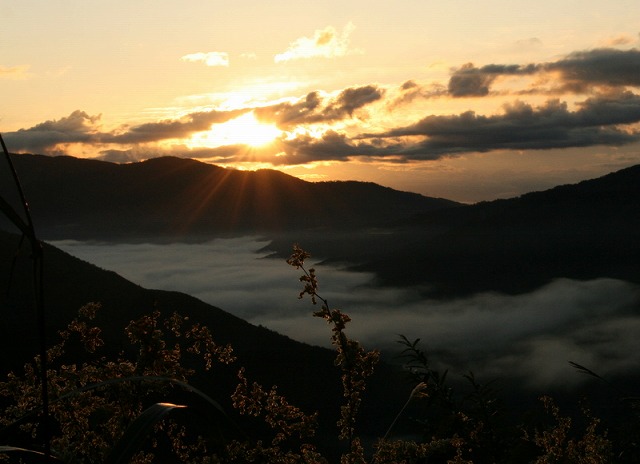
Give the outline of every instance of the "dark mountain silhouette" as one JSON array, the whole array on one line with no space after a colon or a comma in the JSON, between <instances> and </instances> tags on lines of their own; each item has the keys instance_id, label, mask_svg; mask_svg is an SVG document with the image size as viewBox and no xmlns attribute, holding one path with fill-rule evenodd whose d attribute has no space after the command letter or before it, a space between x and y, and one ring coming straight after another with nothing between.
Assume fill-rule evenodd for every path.
<instances>
[{"instance_id":1,"label":"dark mountain silhouette","mask_svg":"<svg viewBox=\"0 0 640 464\"><path fill-rule=\"evenodd\" d=\"M531 290L556 278L590 279L607 276L640 283L640 166L634 166L600 178L557 187L546 191L530 193L516 198L482 203L429 213L416 217L397 228L391 241L402 244L384 255L372 256L362 268L375 271L386 284L429 284L433 293L451 295L490 290L518 293ZM381 244L378 250L387 250Z\"/></svg>"},{"instance_id":2,"label":"dark mountain silhouette","mask_svg":"<svg viewBox=\"0 0 640 464\"><path fill-rule=\"evenodd\" d=\"M213 236L228 233L238 234L287 231L314 228L321 228L329 230L382 225L409 217L414 214L457 205L452 201L429 198L417 194L398 191L371 183L355 182L332 182L310 183L274 170L249 172L227 169L192 160L168 157L152 159L144 162L120 165L106 162L65 157L50 157L35 155L14 155L13 161L29 201L40 236L46 239L66 238L135 239L178 239ZM0 190L2 196L10 195L11 183L6 183Z\"/></svg>"},{"instance_id":3,"label":"dark mountain silhouette","mask_svg":"<svg viewBox=\"0 0 640 464\"><path fill-rule=\"evenodd\" d=\"M354 182L306 182L273 170L249 172L225 169L188 159L162 158L126 165L64 157L14 155L14 162L30 204L40 237L119 240L200 240L223 234L260 234L274 241L269 246L283 257L290 253L292 243L298 242L317 257L349 263L357 269L374 271L383 285L426 285L433 295L455 295L491 290L515 293L526 292L559 277L582 279L613 277L640 283L638 236L640 232L640 165L595 179L508 199L468 205L398 191L370 183ZM0 192L12 186L7 182Z\"/></svg>"},{"instance_id":4,"label":"dark mountain silhouette","mask_svg":"<svg viewBox=\"0 0 640 464\"><path fill-rule=\"evenodd\" d=\"M353 269L375 272L381 285L422 285L431 296L457 296L482 291L527 292L558 278L588 279L608 277L640 282L640 166L635 166L598 178L539 192L534 192L515 198L435 210L400 221L381 233L331 234L300 233L296 240L325 260L358 263ZM270 247L283 255L288 252L293 235L274 240Z\"/></svg>"},{"instance_id":5,"label":"dark mountain silhouette","mask_svg":"<svg viewBox=\"0 0 640 464\"><path fill-rule=\"evenodd\" d=\"M268 388L273 385L293 403L310 412L320 411L321 435L333 436L342 392L339 371L334 364L335 353L330 350L301 343L262 327L255 326L218 308L183 293L146 289L132 283L113 272L104 270L74 257L48 244L44 244L44 304L47 321L48 345L56 340L57 331L65 327L76 315L79 308L89 302L100 302L102 307L96 320L106 344L99 354L114 358L123 352L135 358L135 354L123 330L130 321L158 309L167 317L176 311L192 321L209 327L217 344L232 344L238 361L230 366L216 365L211 372L199 372L194 381L195 385L220 402L227 411L231 411L230 396L237 383L236 372L243 365L250 379L258 381ZM0 297L0 379L11 371L21 373L23 364L39 352L31 275L31 257L27 246L20 247L20 237L0 230L0 263L3 276ZM376 424L389 424L405 395L405 380L395 368L380 364L369 391L370 400L364 408L365 422L372 425L364 431L378 434L383 433ZM82 362L81 353L69 353L69 362ZM390 393L390 389L398 388L402 393ZM395 384L390 383L391 378L398 380Z\"/></svg>"},{"instance_id":6,"label":"dark mountain silhouette","mask_svg":"<svg viewBox=\"0 0 640 464\"><path fill-rule=\"evenodd\" d=\"M270 358L282 359L285 364L292 362L306 364L308 360L331 364L332 353L327 350L299 343L269 330L254 326L239 318L190 296L181 293L147 289L130 282L113 272L104 270L74 257L52 246L44 244L44 299L51 338L74 317L81 306L89 302L100 302L103 307L97 320L104 330L106 336L112 343L112 354L117 354L127 344L123 329L129 321L158 309L169 316L174 310L209 326L216 336L216 341L223 344L232 343L239 356L249 355L256 371L264 371L263 362ZM28 247L19 247L19 236L0 231L0 259L3 275L2 301L3 322L0 326L3 340L21 340L9 349L0 350L2 370L21 368L23 362L35 354L35 317L33 311L33 292L31 284L31 265ZM19 249L17 264L10 274L10 268ZM290 353L286 358L281 357L283 352ZM273 347L274 353L269 353L269 347Z\"/></svg>"}]
</instances>

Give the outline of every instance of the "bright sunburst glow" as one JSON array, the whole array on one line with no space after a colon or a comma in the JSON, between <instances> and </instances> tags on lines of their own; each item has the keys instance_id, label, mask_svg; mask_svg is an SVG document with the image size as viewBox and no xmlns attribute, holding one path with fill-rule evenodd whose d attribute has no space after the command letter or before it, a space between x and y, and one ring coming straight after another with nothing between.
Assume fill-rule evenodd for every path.
<instances>
[{"instance_id":1,"label":"bright sunburst glow","mask_svg":"<svg viewBox=\"0 0 640 464\"><path fill-rule=\"evenodd\" d=\"M218 147L219 146L240 144L255 147L259 147L275 140L282 132L273 125L270 125L259 122L251 112L229 121L222 124L218 124L213 126L210 131L197 134L193 136L189 145L194 146Z\"/></svg>"}]
</instances>

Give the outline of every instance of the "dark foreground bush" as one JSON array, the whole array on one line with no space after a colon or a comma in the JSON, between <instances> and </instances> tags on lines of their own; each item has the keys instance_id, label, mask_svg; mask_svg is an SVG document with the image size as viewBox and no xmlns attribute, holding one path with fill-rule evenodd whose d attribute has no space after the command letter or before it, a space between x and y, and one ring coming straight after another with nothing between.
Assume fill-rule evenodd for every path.
<instances>
[{"instance_id":1,"label":"dark foreground bush","mask_svg":"<svg viewBox=\"0 0 640 464\"><path fill-rule=\"evenodd\" d=\"M0 452L5 460L29 462L58 461L71 463L174 462L211 463L313 463L330 462L319 450L316 436L318 413L306 413L290 403L274 386L268 389L249 379L243 367L237 367L237 386L229 395L230 411L189 382L198 371L215 372L217 366L235 363L232 347L217 345L209 329L176 314L162 316L158 311L131 322L124 330L136 353L130 358L123 353L114 359L100 355L104 344L100 329L91 323L100 305L91 303L80 309L78 316L59 335L59 342L47 350L48 368L50 437L43 436L40 364L39 356L25 366L22 375L12 373L0 386L1 425L0 436ZM336 367L341 375L343 398L336 427L337 439L344 444L340 463L539 463L586 463L634 462L633 442L614 442L586 405L578 419L563 415L551 398L542 398L543 415L532 421L513 424L492 385L480 383L472 373L466 375L470 392L457 396L447 382L447 373L433 369L425 352L421 350L417 341L401 338L407 371L414 387L405 404L384 435L372 443L363 439L358 430L359 413L366 395L367 383L379 360L378 351L368 351L346 334L350 317L318 294L316 270L304 267L309 254L296 245L287 263L302 271L300 299L307 295L318 309L313 313L330 327ZM50 439L51 457L36 445Z\"/></svg>"}]
</instances>

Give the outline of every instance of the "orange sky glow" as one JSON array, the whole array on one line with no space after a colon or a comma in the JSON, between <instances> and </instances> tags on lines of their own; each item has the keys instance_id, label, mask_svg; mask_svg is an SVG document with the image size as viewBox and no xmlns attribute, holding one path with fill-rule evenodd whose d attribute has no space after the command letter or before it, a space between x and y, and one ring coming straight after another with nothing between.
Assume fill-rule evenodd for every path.
<instances>
[{"instance_id":1,"label":"orange sky glow","mask_svg":"<svg viewBox=\"0 0 640 464\"><path fill-rule=\"evenodd\" d=\"M428 195L469 202L508 197L598 176L640 162L640 3L629 1L537 2L490 0L483 2L363 2L238 2L228 6L206 1L147 0L100 2L64 1L53 3L28 0L4 6L0 65L0 130L11 152L74 156L123 163L163 156L186 157L237 169L275 168L307 180L362 180Z\"/></svg>"}]
</instances>

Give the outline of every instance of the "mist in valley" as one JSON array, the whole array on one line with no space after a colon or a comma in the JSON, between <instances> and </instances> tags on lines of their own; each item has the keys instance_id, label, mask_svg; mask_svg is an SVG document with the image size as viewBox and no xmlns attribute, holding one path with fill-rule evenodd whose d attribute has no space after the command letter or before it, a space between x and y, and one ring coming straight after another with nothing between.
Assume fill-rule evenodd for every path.
<instances>
[{"instance_id":1,"label":"mist in valley","mask_svg":"<svg viewBox=\"0 0 640 464\"><path fill-rule=\"evenodd\" d=\"M604 278L585 281L557 279L527 294L511 295L494 292L479 293L471 296L438 300L422 298L420 288L376 287L374 274L354 272L335 266L321 264L323 258L313 256L307 266L316 268L320 284L319 293L333 307L340 308L353 318L347 331L368 348L379 348L387 361L400 362L396 357L403 348L398 342L400 333L411 340L420 338L422 347L435 365L461 374L471 371L486 378L509 378L534 389L574 387L587 379L570 367L569 360L584 365L605 376L624 375L640 367L638 332L640 328L640 289L637 285L620 280ZM297 299L303 284L297 281L301 271L288 266L282 258L270 258L269 241L259 237L240 237L199 243L146 244L121 244L64 240L51 243L71 254L105 269L112 270L143 287L184 292L257 325L261 325L299 341L329 347L329 329L323 321L312 317L313 307L308 298Z\"/></svg>"}]
</instances>

